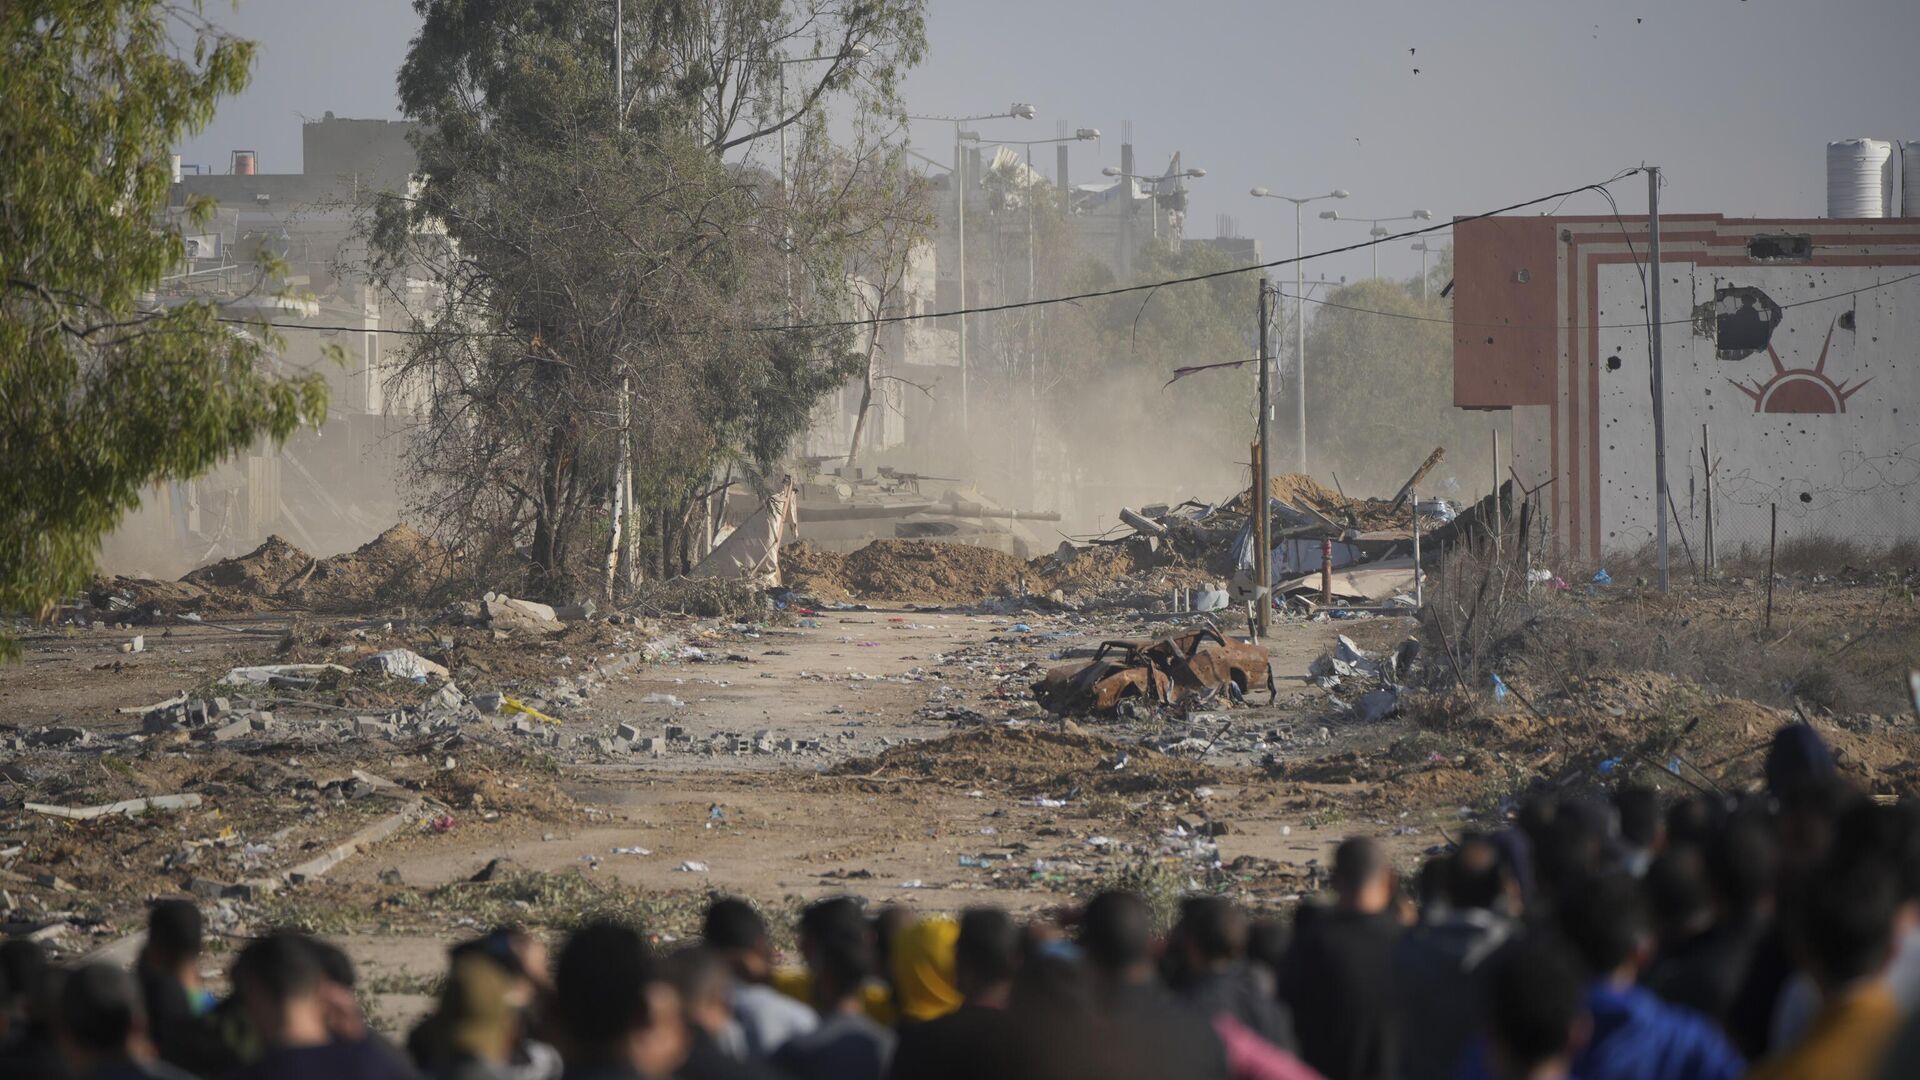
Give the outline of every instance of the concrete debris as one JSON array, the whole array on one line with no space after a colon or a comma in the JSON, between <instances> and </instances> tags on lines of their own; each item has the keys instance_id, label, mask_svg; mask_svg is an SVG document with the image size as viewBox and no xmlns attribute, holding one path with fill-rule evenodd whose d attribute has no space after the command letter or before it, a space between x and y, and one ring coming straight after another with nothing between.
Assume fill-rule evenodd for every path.
<instances>
[{"instance_id":1,"label":"concrete debris","mask_svg":"<svg viewBox=\"0 0 1920 1080\"><path fill-rule=\"evenodd\" d=\"M503 594L489 593L483 599L483 613L486 625L497 631L515 634L545 635L565 630L565 625L558 617L554 608L545 604L513 598Z\"/></svg>"},{"instance_id":2,"label":"concrete debris","mask_svg":"<svg viewBox=\"0 0 1920 1080\"><path fill-rule=\"evenodd\" d=\"M88 807L69 807L29 802L24 805L27 810L45 815L73 820L91 820L110 815L136 816L151 810L174 810L198 807L202 800L199 794L188 793L147 797Z\"/></svg>"},{"instance_id":3,"label":"concrete debris","mask_svg":"<svg viewBox=\"0 0 1920 1080\"><path fill-rule=\"evenodd\" d=\"M445 680L451 678L447 668L408 649L401 648L381 651L369 656L356 666L360 670L393 678L423 683L430 678Z\"/></svg>"},{"instance_id":4,"label":"concrete debris","mask_svg":"<svg viewBox=\"0 0 1920 1080\"><path fill-rule=\"evenodd\" d=\"M316 664L285 664L237 667L230 670L220 679L221 683L229 685L272 686L293 689L313 689L321 676L350 674L349 669L337 664L320 663Z\"/></svg>"}]
</instances>

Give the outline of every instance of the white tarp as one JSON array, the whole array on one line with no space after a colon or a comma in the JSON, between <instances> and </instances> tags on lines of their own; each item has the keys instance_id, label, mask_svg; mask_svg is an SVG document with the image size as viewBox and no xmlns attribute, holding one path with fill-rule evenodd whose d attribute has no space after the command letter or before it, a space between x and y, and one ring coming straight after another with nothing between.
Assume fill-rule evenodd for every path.
<instances>
[{"instance_id":1,"label":"white tarp","mask_svg":"<svg viewBox=\"0 0 1920 1080\"><path fill-rule=\"evenodd\" d=\"M791 530L798 529L796 498L794 488L790 485L775 494L752 516L734 530L692 569L694 578L734 578L747 580L764 587L775 587L782 584L777 552Z\"/></svg>"}]
</instances>

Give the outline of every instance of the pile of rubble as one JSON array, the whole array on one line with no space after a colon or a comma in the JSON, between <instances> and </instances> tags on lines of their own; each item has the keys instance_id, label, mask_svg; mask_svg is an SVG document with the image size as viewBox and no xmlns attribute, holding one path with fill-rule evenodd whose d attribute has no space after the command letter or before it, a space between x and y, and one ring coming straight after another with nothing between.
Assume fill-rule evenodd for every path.
<instances>
[{"instance_id":1,"label":"pile of rubble","mask_svg":"<svg viewBox=\"0 0 1920 1080\"><path fill-rule=\"evenodd\" d=\"M246 555L224 559L190 571L175 582L123 577L97 580L88 595L94 608L121 621L145 625L182 613L227 613L278 610L349 613L390 606L428 604L451 575L452 561L446 550L412 527L399 523L352 552L323 558L312 556L275 534Z\"/></svg>"},{"instance_id":2,"label":"pile of rubble","mask_svg":"<svg viewBox=\"0 0 1920 1080\"><path fill-rule=\"evenodd\" d=\"M1414 499L1413 488L1441 457L1437 449L1392 499L1353 498L1327 488L1302 473L1271 477L1269 490L1270 582L1276 597L1310 612L1325 607L1361 608L1414 603L1416 529L1423 560L1475 530L1484 531L1494 515L1493 496L1462 513L1444 499ZM1222 503L1197 502L1120 509L1118 519L1129 533L1096 541L1099 546L1126 545L1160 561L1202 567L1232 582L1231 599L1242 601L1251 598L1256 564L1254 499L1250 488ZM1225 595L1206 599L1209 606L1225 607L1230 599Z\"/></svg>"}]
</instances>

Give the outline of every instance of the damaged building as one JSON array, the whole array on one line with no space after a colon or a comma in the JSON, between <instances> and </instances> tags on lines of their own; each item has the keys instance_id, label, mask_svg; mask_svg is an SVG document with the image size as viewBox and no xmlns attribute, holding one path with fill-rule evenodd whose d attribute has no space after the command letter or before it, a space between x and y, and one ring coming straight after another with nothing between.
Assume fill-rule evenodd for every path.
<instances>
[{"instance_id":1,"label":"damaged building","mask_svg":"<svg viewBox=\"0 0 1920 1080\"><path fill-rule=\"evenodd\" d=\"M1780 540L1835 538L1877 548L1920 536L1920 367L1914 360L1920 345L1920 219L1732 219L1713 213L1662 217L1660 274L1667 478L1678 535L1670 539L1675 560L1698 557L1710 521L1716 552L1765 551L1776 511ZM1535 495L1545 525L1564 556L1584 562L1645 547L1655 532L1655 474L1648 307L1642 277L1648 252L1648 222L1608 217L1499 217L1456 223L1454 393L1457 407L1510 411L1514 474Z\"/></svg>"},{"instance_id":2,"label":"damaged building","mask_svg":"<svg viewBox=\"0 0 1920 1080\"><path fill-rule=\"evenodd\" d=\"M250 549L277 533L311 552L351 550L393 524L401 516L397 472L412 404L392 383L400 340L390 332L408 327L408 315L363 276L367 252L360 228L378 194L405 191L417 159L408 141L411 122L339 118L330 113L302 126L302 169L290 173L263 172L256 153L237 149L219 167L177 162L168 225L182 229L187 258L155 295L162 305L213 300L234 318L275 324L283 343L271 359L280 370L324 373L331 394L325 425L299 431L279 450L264 442L193 480L161 483L145 492L141 505L103 545L104 561L111 568L164 574ZM184 208L195 196L213 200L214 211L204 225L188 225ZM261 255L276 257L285 267L279 280L262 280ZM344 365L327 358L329 346L344 354Z\"/></svg>"}]
</instances>

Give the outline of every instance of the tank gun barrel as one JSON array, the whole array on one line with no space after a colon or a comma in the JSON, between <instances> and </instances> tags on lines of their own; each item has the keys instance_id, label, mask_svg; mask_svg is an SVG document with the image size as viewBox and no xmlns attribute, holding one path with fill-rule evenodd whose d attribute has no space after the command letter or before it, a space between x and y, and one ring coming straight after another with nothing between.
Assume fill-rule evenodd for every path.
<instances>
[{"instance_id":1,"label":"tank gun barrel","mask_svg":"<svg viewBox=\"0 0 1920 1080\"><path fill-rule=\"evenodd\" d=\"M957 500L942 507L943 511L959 517L1036 521L1061 521L1061 515L1054 511L1035 511L1006 509L986 506L976 502Z\"/></svg>"}]
</instances>

